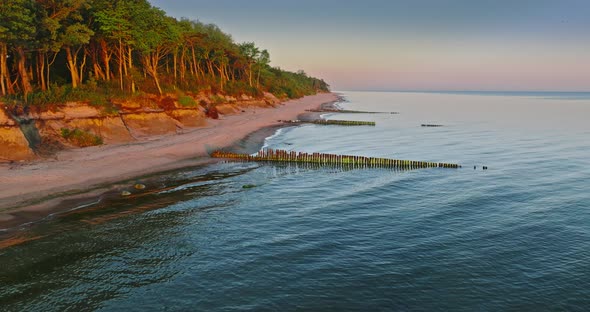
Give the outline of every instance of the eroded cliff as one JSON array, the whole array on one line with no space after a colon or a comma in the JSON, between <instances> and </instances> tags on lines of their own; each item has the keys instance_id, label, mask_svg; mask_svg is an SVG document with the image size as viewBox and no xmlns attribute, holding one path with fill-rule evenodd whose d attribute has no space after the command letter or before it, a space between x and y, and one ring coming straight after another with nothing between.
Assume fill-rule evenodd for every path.
<instances>
[{"instance_id":1,"label":"eroded cliff","mask_svg":"<svg viewBox=\"0 0 590 312\"><path fill-rule=\"evenodd\" d=\"M120 144L156 135L169 135L182 132L186 128L206 127L208 118L217 118L218 114L225 115L241 113L247 107L272 107L281 101L271 94L265 93L264 97L258 98L243 95L238 98L219 94L199 94L188 96L167 95L161 97L150 95L124 100L113 100L107 108L82 102L70 102L42 109L23 106L10 106L2 104L0 108L0 161L21 161L50 156L59 150L104 144Z\"/></svg>"}]
</instances>

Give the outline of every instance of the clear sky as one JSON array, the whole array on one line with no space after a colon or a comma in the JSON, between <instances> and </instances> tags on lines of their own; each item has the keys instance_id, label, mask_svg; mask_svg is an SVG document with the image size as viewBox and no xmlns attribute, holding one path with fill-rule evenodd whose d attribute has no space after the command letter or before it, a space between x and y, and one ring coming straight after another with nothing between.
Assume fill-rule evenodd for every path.
<instances>
[{"instance_id":1,"label":"clear sky","mask_svg":"<svg viewBox=\"0 0 590 312\"><path fill-rule=\"evenodd\" d=\"M365 0L359 1L339 0L149 0L173 17L184 17L218 25L238 42L251 41L271 52L272 65L291 70L303 69L311 75L323 78L336 90L505 90L590 91L590 0Z\"/></svg>"}]
</instances>

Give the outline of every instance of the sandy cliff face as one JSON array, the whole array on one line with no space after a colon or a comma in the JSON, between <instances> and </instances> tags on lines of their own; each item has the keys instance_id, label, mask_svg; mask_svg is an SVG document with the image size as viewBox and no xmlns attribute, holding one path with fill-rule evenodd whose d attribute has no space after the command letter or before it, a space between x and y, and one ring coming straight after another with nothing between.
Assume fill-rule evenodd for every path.
<instances>
[{"instance_id":1,"label":"sandy cliff face","mask_svg":"<svg viewBox=\"0 0 590 312\"><path fill-rule=\"evenodd\" d=\"M1 105L0 112L0 161L30 160L38 156L48 156L60 149L76 147L76 142L63 137L63 132L76 130L99 139L105 144L113 144L124 143L151 136L179 133L185 128L203 127L207 125L206 110L214 110L223 115L240 114L244 108L257 107L273 107L281 101L269 93L265 93L263 98L255 98L245 95L235 97L200 93L192 97L197 106L191 107L181 106L173 95L160 98L153 96L122 101L114 103L119 112L107 114L100 109L84 103L66 103L52 110L39 112L17 113L16 120ZM27 125L21 127L18 122ZM34 135L31 139L31 131Z\"/></svg>"},{"instance_id":2,"label":"sandy cliff face","mask_svg":"<svg viewBox=\"0 0 590 312\"><path fill-rule=\"evenodd\" d=\"M16 127L2 127L0 130L0 160L27 160L32 159L36 156L29 147L26 139L20 130Z\"/></svg>"},{"instance_id":3,"label":"sandy cliff face","mask_svg":"<svg viewBox=\"0 0 590 312\"><path fill-rule=\"evenodd\" d=\"M0 108L0 160L28 160L34 158L35 154L29 146L28 142L17 123L13 120L3 108Z\"/></svg>"},{"instance_id":4,"label":"sandy cliff face","mask_svg":"<svg viewBox=\"0 0 590 312\"><path fill-rule=\"evenodd\" d=\"M97 136L101 138L105 144L113 144L129 142L134 140L134 139L120 117L97 117L93 118L89 118L65 120L66 119L56 120L41 120L37 122L37 127L42 132L42 136L45 137L51 136L57 138L61 136L62 129L79 129Z\"/></svg>"},{"instance_id":5,"label":"sandy cliff face","mask_svg":"<svg viewBox=\"0 0 590 312\"><path fill-rule=\"evenodd\" d=\"M224 97L226 103L222 103L215 106L218 112L223 115L232 115L241 113L244 108L259 107L274 107L281 102L280 100L270 93L264 93L264 97L261 99L256 99L252 97L244 95L238 98L232 97ZM217 95L218 98L222 96Z\"/></svg>"},{"instance_id":6,"label":"sandy cliff face","mask_svg":"<svg viewBox=\"0 0 590 312\"><path fill-rule=\"evenodd\" d=\"M165 134L176 133L177 125L176 121L168 116L165 112L151 112L145 113L139 113L125 114L121 116L124 122L133 136L137 138L155 135L161 135Z\"/></svg>"},{"instance_id":7,"label":"sandy cliff face","mask_svg":"<svg viewBox=\"0 0 590 312\"><path fill-rule=\"evenodd\" d=\"M96 108L88 105L77 103L68 103L59 109L61 110L56 112L51 111L45 112L35 115L33 115L42 138L46 139L50 139L67 144L61 136L62 129L70 129L68 130L78 129L101 138L105 144L123 143L131 141L134 139L131 135L120 117L121 116L106 116Z\"/></svg>"},{"instance_id":8,"label":"sandy cliff face","mask_svg":"<svg viewBox=\"0 0 590 312\"><path fill-rule=\"evenodd\" d=\"M181 123L185 127L203 127L207 125L206 115L202 110L198 109L177 109L168 113L171 117Z\"/></svg>"}]
</instances>

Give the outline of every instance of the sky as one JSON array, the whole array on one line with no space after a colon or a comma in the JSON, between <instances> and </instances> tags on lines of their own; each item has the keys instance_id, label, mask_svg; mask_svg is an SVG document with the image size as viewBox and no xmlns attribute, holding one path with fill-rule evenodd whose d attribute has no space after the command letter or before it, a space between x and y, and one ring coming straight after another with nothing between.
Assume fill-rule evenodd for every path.
<instances>
[{"instance_id":1,"label":"sky","mask_svg":"<svg viewBox=\"0 0 590 312\"><path fill-rule=\"evenodd\" d=\"M183 17L217 25L232 36L236 42L254 42L271 53L272 65L289 70L303 70L313 76L323 78L336 90L424 90L519 91L590 91L590 0L580 0L364 0L360 1L338 0L149 0L153 5L178 18Z\"/></svg>"}]
</instances>

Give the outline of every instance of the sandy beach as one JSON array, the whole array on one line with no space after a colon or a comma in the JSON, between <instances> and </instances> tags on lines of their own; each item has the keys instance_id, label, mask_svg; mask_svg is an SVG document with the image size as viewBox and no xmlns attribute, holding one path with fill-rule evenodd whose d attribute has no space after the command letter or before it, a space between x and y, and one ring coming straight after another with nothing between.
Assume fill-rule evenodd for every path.
<instances>
[{"instance_id":1,"label":"sandy beach","mask_svg":"<svg viewBox=\"0 0 590 312\"><path fill-rule=\"evenodd\" d=\"M154 173L207 163L213 161L207 153L217 148L227 148L235 144L250 134L265 127L280 126L279 120L295 119L307 109L314 109L322 104L336 101L339 97L332 93L324 93L282 103L275 108L251 108L240 114L231 116L225 116L218 120L211 120L207 127L185 130L182 134L162 136L120 145L107 145L59 152L54 158L25 163L9 164L0 164L0 229L15 226L26 220L24 215L33 213L37 215L44 211L54 211L62 201L79 197L86 197L104 192L108 184Z\"/></svg>"}]
</instances>

